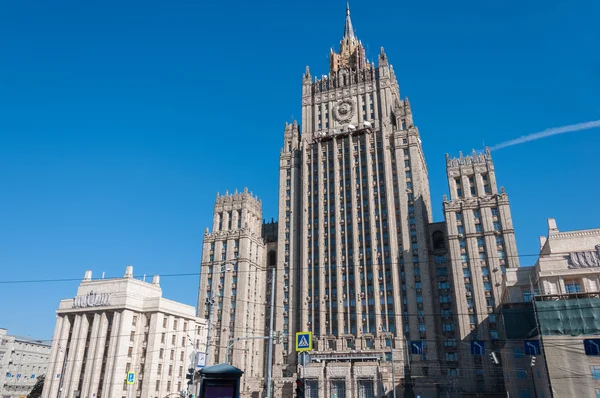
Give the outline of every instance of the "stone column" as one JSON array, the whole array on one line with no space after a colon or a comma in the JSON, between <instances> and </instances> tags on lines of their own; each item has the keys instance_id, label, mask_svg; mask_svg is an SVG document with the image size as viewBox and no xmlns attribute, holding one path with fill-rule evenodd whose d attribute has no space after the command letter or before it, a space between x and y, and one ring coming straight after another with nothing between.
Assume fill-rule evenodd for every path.
<instances>
[{"instance_id":1,"label":"stone column","mask_svg":"<svg viewBox=\"0 0 600 398\"><path fill-rule=\"evenodd\" d=\"M81 393L81 397L87 397L89 394L90 385L93 374L94 363L95 365L98 361L97 356L97 352L98 346L105 344L103 341L99 341L99 337L101 318L100 314L96 313L94 315L91 327L92 327L92 332L90 338L90 343L88 348L88 352L83 383Z\"/></svg>"},{"instance_id":2,"label":"stone column","mask_svg":"<svg viewBox=\"0 0 600 398\"><path fill-rule=\"evenodd\" d=\"M49 365L47 371L47 377L42 396L44 398L52 398L58 395L57 394L61 378L63 378L62 369L64 361L65 351L71 323L66 315L59 315L57 318L57 322L53 342L54 342ZM55 376L60 374L60 378Z\"/></svg>"},{"instance_id":3,"label":"stone column","mask_svg":"<svg viewBox=\"0 0 600 398\"><path fill-rule=\"evenodd\" d=\"M105 311L99 316L98 323L98 328L97 339L98 339L94 355L94 361L91 370L91 376L89 389L87 395L82 394L83 397L93 397L97 393L101 372L102 365L105 354L105 349L108 327L108 319ZM93 323L96 324L96 318Z\"/></svg>"},{"instance_id":4,"label":"stone column","mask_svg":"<svg viewBox=\"0 0 600 398\"><path fill-rule=\"evenodd\" d=\"M76 315L74 321L73 332L71 336L71 339L67 348L68 350L67 364L65 374L60 376L64 378L62 385L62 391L61 396L65 397L65 398L70 396L70 389L71 381L73 377L73 372L74 364L77 358L76 354L77 350L78 343L80 339L81 326L82 320L82 315Z\"/></svg>"},{"instance_id":5,"label":"stone column","mask_svg":"<svg viewBox=\"0 0 600 398\"><path fill-rule=\"evenodd\" d=\"M111 391L113 380L113 374L111 371L114 367L115 360L116 360L118 341L118 336L120 327L121 319L121 312L115 312L113 316L112 326L110 339L107 356L107 359L104 376L104 382L102 388L103 391L102 396L111 396Z\"/></svg>"},{"instance_id":6,"label":"stone column","mask_svg":"<svg viewBox=\"0 0 600 398\"><path fill-rule=\"evenodd\" d=\"M83 314L78 317L80 320L80 325L77 340L71 342L71 348L76 347L75 351L72 348L69 357L72 355L74 360L72 366L68 386L65 390L66 390L65 398L71 397L71 394L79 389L79 381L83 366L83 360L86 348L87 338L89 323L87 316Z\"/></svg>"}]
</instances>

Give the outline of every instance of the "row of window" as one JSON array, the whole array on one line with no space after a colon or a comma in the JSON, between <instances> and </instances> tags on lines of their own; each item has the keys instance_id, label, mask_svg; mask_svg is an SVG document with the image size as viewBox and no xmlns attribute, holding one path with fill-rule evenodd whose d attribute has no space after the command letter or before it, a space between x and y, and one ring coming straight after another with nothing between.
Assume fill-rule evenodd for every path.
<instances>
[{"instance_id":1,"label":"row of window","mask_svg":"<svg viewBox=\"0 0 600 398\"><path fill-rule=\"evenodd\" d=\"M470 196L482 196L491 194L491 187L488 175L487 173L482 174L476 175L481 177L482 188L478 187L475 181L475 176L471 176L467 179L468 184L467 188L470 193ZM462 181L462 177L455 178L456 192L457 198L464 198L464 193ZM479 190L482 189L482 191Z\"/></svg>"}]
</instances>

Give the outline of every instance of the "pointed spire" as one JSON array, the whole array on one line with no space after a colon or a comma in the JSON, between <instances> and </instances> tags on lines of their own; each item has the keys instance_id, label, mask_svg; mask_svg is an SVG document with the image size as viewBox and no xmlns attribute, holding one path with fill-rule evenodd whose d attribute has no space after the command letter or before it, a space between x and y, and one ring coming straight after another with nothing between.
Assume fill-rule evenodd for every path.
<instances>
[{"instance_id":1,"label":"pointed spire","mask_svg":"<svg viewBox=\"0 0 600 398\"><path fill-rule=\"evenodd\" d=\"M355 38L354 32L350 16L350 11L349 2L347 2L346 15L344 34L343 39L349 38Z\"/></svg>"}]
</instances>

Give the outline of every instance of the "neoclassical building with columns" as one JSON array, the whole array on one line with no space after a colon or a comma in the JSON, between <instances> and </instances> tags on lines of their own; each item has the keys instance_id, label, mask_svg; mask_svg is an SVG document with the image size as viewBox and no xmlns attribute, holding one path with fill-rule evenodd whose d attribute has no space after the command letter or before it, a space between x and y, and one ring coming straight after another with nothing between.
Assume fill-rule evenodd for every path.
<instances>
[{"instance_id":1,"label":"neoclassical building with columns","mask_svg":"<svg viewBox=\"0 0 600 398\"><path fill-rule=\"evenodd\" d=\"M158 276L154 276L151 282L135 279L133 275L133 267L129 266L123 278L103 279L92 279L92 271L86 271L84 279L79 286L75 297L62 300L57 311L57 318L45 385L42 398L56 397L60 391L60 398L108 398L125 397L156 398L187 389L186 372L192 364L195 352L205 352L206 334L207 325L205 320L197 318L194 307L163 298ZM135 372L135 382L129 386L126 382L127 372Z\"/></svg>"}]
</instances>

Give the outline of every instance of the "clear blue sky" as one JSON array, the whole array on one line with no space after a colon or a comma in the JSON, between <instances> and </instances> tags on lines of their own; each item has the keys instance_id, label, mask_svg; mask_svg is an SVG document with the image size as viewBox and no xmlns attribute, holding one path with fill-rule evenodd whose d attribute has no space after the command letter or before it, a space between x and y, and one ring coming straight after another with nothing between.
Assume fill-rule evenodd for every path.
<instances>
[{"instance_id":1,"label":"clear blue sky","mask_svg":"<svg viewBox=\"0 0 600 398\"><path fill-rule=\"evenodd\" d=\"M215 192L247 187L262 198L265 218L276 217L278 158L284 123L300 116L301 75L308 63L314 76L327 73L329 47L338 46L343 30L345 2L311 0L299 2L66 1L48 2L22 0L3 3L0 19L0 280L82 278L86 269L121 277L127 264L135 265L135 274L198 272L203 231L211 222ZM410 97L428 163L435 218L441 220L441 198L447 190L444 155L481 147L558 126L600 119L600 2L594 0L569 2L556 0L427 2L385 0L377 2L357 1L351 3L354 27L373 60L383 45L400 81L401 93ZM537 254L537 237L546 233L546 217L556 217L561 230L600 227L598 163L600 128L554 137L494 152L498 181L510 194L520 253ZM0 284L0 325L13 333L41 338L51 338L59 299L74 296L78 281L52 284ZM162 278L165 297L195 305L198 277ZM530 264L535 257L524 257L521 263Z\"/></svg>"}]
</instances>

